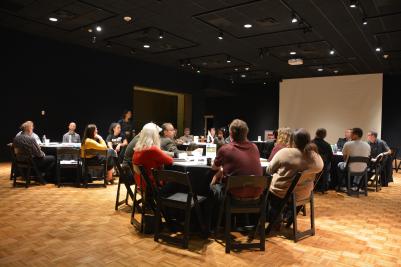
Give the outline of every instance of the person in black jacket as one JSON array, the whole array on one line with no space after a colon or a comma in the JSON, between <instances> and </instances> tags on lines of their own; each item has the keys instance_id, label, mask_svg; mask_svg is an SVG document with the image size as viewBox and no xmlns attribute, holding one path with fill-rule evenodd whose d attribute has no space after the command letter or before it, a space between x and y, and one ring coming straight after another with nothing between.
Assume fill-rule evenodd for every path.
<instances>
[{"instance_id":1,"label":"person in black jacket","mask_svg":"<svg viewBox=\"0 0 401 267\"><path fill-rule=\"evenodd\" d=\"M345 132L345 137L343 138L339 138L337 142L337 147L340 152L343 148L345 143L349 141L351 141L352 129L346 129Z\"/></svg>"},{"instance_id":2,"label":"person in black jacket","mask_svg":"<svg viewBox=\"0 0 401 267\"><path fill-rule=\"evenodd\" d=\"M324 140L325 136L326 138L327 133L326 129L322 128L318 128L316 132L316 135L312 142L315 143L318 148L318 151L323 160L324 164L323 172L316 186L316 191L322 192L323 193L328 190L328 185L330 178L330 172L333 155L332 149L329 143Z\"/></svg>"}]
</instances>

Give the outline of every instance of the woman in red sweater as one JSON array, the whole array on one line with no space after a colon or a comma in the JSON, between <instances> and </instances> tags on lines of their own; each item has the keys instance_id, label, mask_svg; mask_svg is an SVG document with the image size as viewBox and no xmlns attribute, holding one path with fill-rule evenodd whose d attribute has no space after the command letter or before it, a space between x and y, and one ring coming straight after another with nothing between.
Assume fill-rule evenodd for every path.
<instances>
[{"instance_id":1,"label":"woman in red sweater","mask_svg":"<svg viewBox=\"0 0 401 267\"><path fill-rule=\"evenodd\" d=\"M153 168L161 169L163 165L171 165L174 160L160 149L160 140L158 128L156 124L152 123L147 123L143 128L141 132L137 143L134 149L133 161L132 161L134 165L142 165L145 169L149 177L153 184L156 184L151 170ZM140 176L136 174L135 175L136 184L139 185L140 183ZM143 189L146 188L145 184Z\"/></svg>"}]
</instances>

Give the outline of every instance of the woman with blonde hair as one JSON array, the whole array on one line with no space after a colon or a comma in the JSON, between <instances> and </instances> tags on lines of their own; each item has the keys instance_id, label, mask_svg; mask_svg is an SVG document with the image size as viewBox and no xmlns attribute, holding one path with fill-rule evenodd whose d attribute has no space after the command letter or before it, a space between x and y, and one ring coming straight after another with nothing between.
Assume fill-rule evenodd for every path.
<instances>
[{"instance_id":1,"label":"woman with blonde hair","mask_svg":"<svg viewBox=\"0 0 401 267\"><path fill-rule=\"evenodd\" d=\"M160 169L164 165L171 165L174 160L160 149L160 145L159 128L155 123L149 123L145 125L140 133L138 141L135 146L134 151L133 159L132 161L134 165L142 165L146 171L149 177L153 184L156 184L151 171L154 168ZM136 184L139 185L140 183L140 177L137 173L135 175ZM146 187L145 185L142 186Z\"/></svg>"},{"instance_id":2,"label":"woman with blonde hair","mask_svg":"<svg viewBox=\"0 0 401 267\"><path fill-rule=\"evenodd\" d=\"M277 138L276 143L268 159L269 163L271 161L276 153L283 148L289 147L291 143L292 130L290 128L284 127L286 128L279 128L278 130L278 134Z\"/></svg>"}]
</instances>

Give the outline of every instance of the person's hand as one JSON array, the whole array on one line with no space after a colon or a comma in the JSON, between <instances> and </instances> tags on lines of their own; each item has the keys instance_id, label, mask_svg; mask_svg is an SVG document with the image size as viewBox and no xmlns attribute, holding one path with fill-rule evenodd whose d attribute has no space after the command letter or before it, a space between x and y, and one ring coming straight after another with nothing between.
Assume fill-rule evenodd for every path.
<instances>
[{"instance_id":1,"label":"person's hand","mask_svg":"<svg viewBox=\"0 0 401 267\"><path fill-rule=\"evenodd\" d=\"M103 139L99 134L96 134L95 138L100 140L104 140Z\"/></svg>"},{"instance_id":2,"label":"person's hand","mask_svg":"<svg viewBox=\"0 0 401 267\"><path fill-rule=\"evenodd\" d=\"M115 150L117 153L120 151L120 144L118 145L117 146Z\"/></svg>"}]
</instances>

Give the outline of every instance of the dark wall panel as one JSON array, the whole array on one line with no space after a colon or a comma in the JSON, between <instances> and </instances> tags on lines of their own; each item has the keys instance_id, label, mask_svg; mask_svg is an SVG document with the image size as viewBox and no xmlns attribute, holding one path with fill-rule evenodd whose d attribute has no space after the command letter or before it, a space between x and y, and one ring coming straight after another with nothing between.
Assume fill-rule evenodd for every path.
<instances>
[{"instance_id":1,"label":"dark wall panel","mask_svg":"<svg viewBox=\"0 0 401 267\"><path fill-rule=\"evenodd\" d=\"M237 95L228 97L215 97L206 99L206 107L205 112L209 115L214 115L214 127L223 127L228 125L233 119L238 118L246 121L250 130L249 135L249 139L256 140L258 135L264 137L264 131L268 129L275 129L278 127L279 97L279 84L278 83L272 83L268 86L253 86L247 85L239 86Z\"/></svg>"},{"instance_id":2,"label":"dark wall panel","mask_svg":"<svg viewBox=\"0 0 401 267\"><path fill-rule=\"evenodd\" d=\"M401 110L400 106L401 98L401 75L384 75L383 85L382 122L382 139L386 141L390 146L395 147L401 149Z\"/></svg>"}]
</instances>

